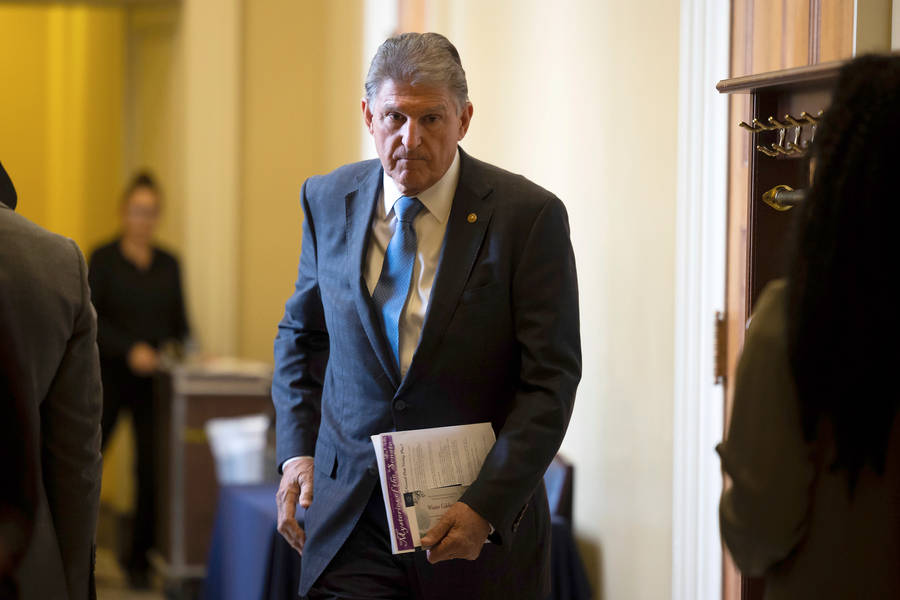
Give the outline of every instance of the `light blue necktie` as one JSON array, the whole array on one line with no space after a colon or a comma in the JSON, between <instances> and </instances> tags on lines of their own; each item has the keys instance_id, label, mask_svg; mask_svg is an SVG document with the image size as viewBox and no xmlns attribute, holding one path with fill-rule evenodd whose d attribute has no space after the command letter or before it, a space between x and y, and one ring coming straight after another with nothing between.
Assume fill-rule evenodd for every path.
<instances>
[{"instance_id":1,"label":"light blue necktie","mask_svg":"<svg viewBox=\"0 0 900 600\"><path fill-rule=\"evenodd\" d=\"M399 320L409 294L411 278L417 255L417 242L413 221L424 207L416 197L401 196L393 206L397 221L396 228L387 248L380 276L372 296L374 302L380 313L385 333L399 369Z\"/></svg>"}]
</instances>

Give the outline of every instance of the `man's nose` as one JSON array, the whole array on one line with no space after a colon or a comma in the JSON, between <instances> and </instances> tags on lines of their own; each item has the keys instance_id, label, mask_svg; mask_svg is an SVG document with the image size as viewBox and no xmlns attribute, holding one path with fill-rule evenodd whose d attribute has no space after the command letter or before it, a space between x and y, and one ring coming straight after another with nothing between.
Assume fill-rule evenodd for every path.
<instances>
[{"instance_id":1,"label":"man's nose","mask_svg":"<svg viewBox=\"0 0 900 600\"><path fill-rule=\"evenodd\" d=\"M408 119L405 124L402 141L404 146L408 149L412 149L416 148L420 145L421 141L418 125L413 119Z\"/></svg>"}]
</instances>

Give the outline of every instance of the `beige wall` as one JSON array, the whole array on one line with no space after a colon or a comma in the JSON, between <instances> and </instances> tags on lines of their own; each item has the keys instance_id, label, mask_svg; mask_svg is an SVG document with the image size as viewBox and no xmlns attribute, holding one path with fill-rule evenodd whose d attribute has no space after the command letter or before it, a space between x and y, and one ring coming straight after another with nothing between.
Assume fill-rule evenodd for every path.
<instances>
[{"instance_id":1,"label":"beige wall","mask_svg":"<svg viewBox=\"0 0 900 600\"><path fill-rule=\"evenodd\" d=\"M300 2L293 0L256 0L244 3L242 190L240 209L240 355L271 362L273 341L285 302L293 289L300 250L301 213L299 195L302 183L308 176L329 171L345 163L358 160L361 122L359 103L362 93L361 39L362 35L362 1Z\"/></svg>"},{"instance_id":2,"label":"beige wall","mask_svg":"<svg viewBox=\"0 0 900 600\"><path fill-rule=\"evenodd\" d=\"M158 232L159 241L163 246L181 254L184 246L184 215L183 170L184 166L183 111L184 96L182 67L180 8L176 1L129 5L127 19L128 29L125 99L125 174L128 179L139 169L149 169L156 175L165 195L165 205Z\"/></svg>"},{"instance_id":3,"label":"beige wall","mask_svg":"<svg viewBox=\"0 0 900 600\"><path fill-rule=\"evenodd\" d=\"M570 428L562 450L576 465L575 527L587 565L602 599L670 598L671 557L675 210L679 3L662 0L641 3L580 1L506 0L486 3L475 0L443 0L429 4L428 26L447 34L459 46L476 112L464 147L476 156L525 175L559 195L568 207L580 279L584 375Z\"/></svg>"}]
</instances>

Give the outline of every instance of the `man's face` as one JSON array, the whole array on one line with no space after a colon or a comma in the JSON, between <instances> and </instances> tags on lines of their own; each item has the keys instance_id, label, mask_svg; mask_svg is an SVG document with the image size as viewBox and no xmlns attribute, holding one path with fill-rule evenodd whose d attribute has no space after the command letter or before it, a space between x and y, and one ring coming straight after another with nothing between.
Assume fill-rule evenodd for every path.
<instances>
[{"instance_id":1,"label":"man's face","mask_svg":"<svg viewBox=\"0 0 900 600\"><path fill-rule=\"evenodd\" d=\"M429 188L443 176L453 161L458 143L466 134L473 111L472 103L467 103L461 112L449 90L444 86L413 85L392 80L383 82L377 95L372 103L362 99L362 108L366 124L375 141L376 149L384 169L404 195L414 196Z\"/></svg>"}]
</instances>

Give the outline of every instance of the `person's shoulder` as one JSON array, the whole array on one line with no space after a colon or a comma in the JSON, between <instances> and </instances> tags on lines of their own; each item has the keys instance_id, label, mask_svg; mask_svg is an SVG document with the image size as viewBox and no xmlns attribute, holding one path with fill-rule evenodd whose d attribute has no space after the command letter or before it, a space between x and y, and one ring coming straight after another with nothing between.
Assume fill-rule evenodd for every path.
<instances>
[{"instance_id":1,"label":"person's shoulder","mask_svg":"<svg viewBox=\"0 0 900 600\"><path fill-rule=\"evenodd\" d=\"M514 205L521 208L531 207L541 209L549 204L562 208L562 203L555 194L532 181L523 175L513 172L463 153L460 175L461 180L465 180L470 185L490 187L494 193L502 194L504 203Z\"/></svg>"},{"instance_id":2,"label":"person's shoulder","mask_svg":"<svg viewBox=\"0 0 900 600\"><path fill-rule=\"evenodd\" d=\"M374 175L376 171L380 171L380 162L377 158L343 165L326 174L315 175L308 178L305 183L306 194L308 198L339 195L343 198L343 195L357 189L363 180Z\"/></svg>"},{"instance_id":3,"label":"person's shoulder","mask_svg":"<svg viewBox=\"0 0 900 600\"><path fill-rule=\"evenodd\" d=\"M10 249L24 249L33 254L50 258L60 254L72 254L76 247L70 238L50 231L11 210L3 209L0 213L0 237L5 243L0 245Z\"/></svg>"},{"instance_id":4,"label":"person's shoulder","mask_svg":"<svg viewBox=\"0 0 900 600\"><path fill-rule=\"evenodd\" d=\"M157 260L164 264L177 267L179 262L178 258L175 252L159 244L154 244L153 248L155 255L155 260Z\"/></svg>"},{"instance_id":5,"label":"person's shoulder","mask_svg":"<svg viewBox=\"0 0 900 600\"><path fill-rule=\"evenodd\" d=\"M0 261L0 278L5 277L19 289L25 291L31 308L45 307L46 300L63 298L67 301L81 297L81 283L84 272L82 253L73 240L60 234L54 233L11 211L0 211Z\"/></svg>"},{"instance_id":6,"label":"person's shoulder","mask_svg":"<svg viewBox=\"0 0 900 600\"><path fill-rule=\"evenodd\" d=\"M99 244L91 252L89 262L93 265L98 259L101 261L108 260L117 255L118 249L117 251L118 238L116 238Z\"/></svg>"},{"instance_id":7,"label":"person's shoulder","mask_svg":"<svg viewBox=\"0 0 900 600\"><path fill-rule=\"evenodd\" d=\"M749 328L757 339L765 340L770 344L786 345L787 312L788 308L788 283L786 279L776 279L767 284L760 295L755 307L750 321Z\"/></svg>"}]
</instances>

